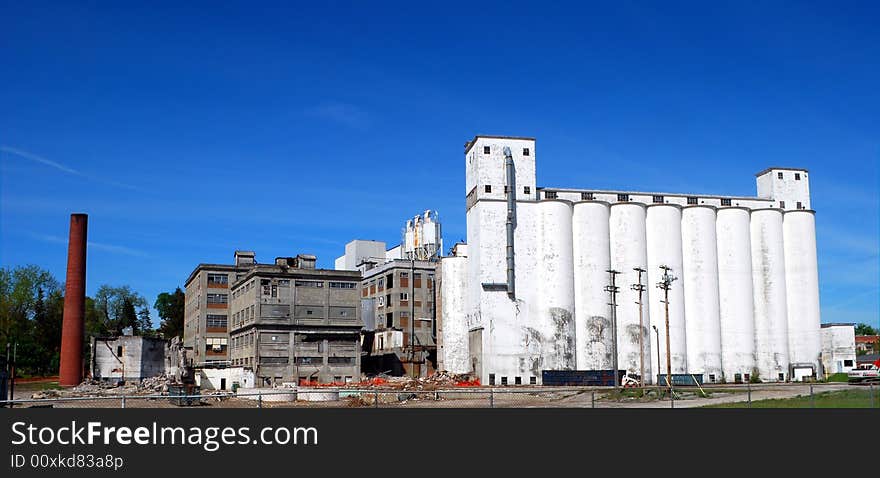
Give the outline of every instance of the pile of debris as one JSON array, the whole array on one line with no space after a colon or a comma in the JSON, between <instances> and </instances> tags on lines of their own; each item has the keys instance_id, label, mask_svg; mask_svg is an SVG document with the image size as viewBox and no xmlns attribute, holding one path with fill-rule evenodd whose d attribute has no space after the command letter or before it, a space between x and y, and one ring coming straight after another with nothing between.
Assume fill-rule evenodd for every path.
<instances>
[{"instance_id":1,"label":"pile of debris","mask_svg":"<svg viewBox=\"0 0 880 478\"><path fill-rule=\"evenodd\" d=\"M151 394L156 394L158 393L163 394L168 392L169 386L175 382L174 377L168 375L163 373L164 374L153 377L149 377L141 380L140 384L138 386L139 391L145 392Z\"/></svg>"},{"instance_id":2,"label":"pile of debris","mask_svg":"<svg viewBox=\"0 0 880 478\"><path fill-rule=\"evenodd\" d=\"M479 379L475 378L472 374L455 374L444 371L439 371L430 376L422 378L406 377L393 377L385 375L381 375L370 380L359 384L349 384L353 388L369 388L402 390L407 391L411 390L418 391L429 391L459 387L480 385Z\"/></svg>"}]
</instances>

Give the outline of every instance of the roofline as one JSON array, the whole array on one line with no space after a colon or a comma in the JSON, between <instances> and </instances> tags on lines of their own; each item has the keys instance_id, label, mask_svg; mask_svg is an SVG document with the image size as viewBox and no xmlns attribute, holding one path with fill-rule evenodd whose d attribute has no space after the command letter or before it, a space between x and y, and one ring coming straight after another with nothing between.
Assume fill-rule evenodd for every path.
<instances>
[{"instance_id":1,"label":"roofline","mask_svg":"<svg viewBox=\"0 0 880 478\"><path fill-rule=\"evenodd\" d=\"M473 139L465 143L465 155L467 154L479 138L488 139L498 139L521 140L536 141L536 138L532 137L513 136L495 135L475 135Z\"/></svg>"},{"instance_id":2,"label":"roofline","mask_svg":"<svg viewBox=\"0 0 880 478\"><path fill-rule=\"evenodd\" d=\"M777 166L772 166L774 167L769 167L755 174L756 178L762 176L774 170L784 170L797 171L807 173L810 171L804 168L783 167Z\"/></svg>"},{"instance_id":3,"label":"roofline","mask_svg":"<svg viewBox=\"0 0 880 478\"><path fill-rule=\"evenodd\" d=\"M214 269L227 271L231 271L235 272L246 267L242 266L238 266L229 264L221 264L199 263L190 274L187 279L184 285L184 289L195 277L201 270L206 269ZM248 264L248 266L257 265L255 264Z\"/></svg>"},{"instance_id":4,"label":"roofline","mask_svg":"<svg viewBox=\"0 0 880 478\"><path fill-rule=\"evenodd\" d=\"M725 199L748 200L775 202L771 199L758 197L728 196L724 195L685 193L663 192L638 191L622 190L581 189L569 188L543 187L535 187L539 191L549 191L562 192L579 193L586 192L602 194L630 194L628 195L665 196L696 197L710 199Z\"/></svg>"},{"instance_id":5,"label":"roofline","mask_svg":"<svg viewBox=\"0 0 880 478\"><path fill-rule=\"evenodd\" d=\"M821 328L831 327L838 326L855 326L855 323L823 323L822 325L821 323Z\"/></svg>"},{"instance_id":6,"label":"roofline","mask_svg":"<svg viewBox=\"0 0 880 478\"><path fill-rule=\"evenodd\" d=\"M329 269L306 269L289 267L285 269L281 266L273 264L258 264L248 269L244 276L239 279L229 283L229 290L239 287L249 279L257 275L308 280L332 280L335 278L342 280L360 281L361 277L360 271L356 271Z\"/></svg>"}]
</instances>

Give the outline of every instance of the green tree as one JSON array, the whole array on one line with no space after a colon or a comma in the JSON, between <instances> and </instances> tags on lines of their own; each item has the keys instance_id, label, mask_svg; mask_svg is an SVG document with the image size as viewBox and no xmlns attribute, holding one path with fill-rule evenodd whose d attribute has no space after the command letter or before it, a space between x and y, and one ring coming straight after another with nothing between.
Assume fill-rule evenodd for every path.
<instances>
[{"instance_id":1,"label":"green tree","mask_svg":"<svg viewBox=\"0 0 880 478\"><path fill-rule=\"evenodd\" d=\"M136 312L138 308L143 309L148 307L146 300L139 294L135 292L128 286L113 287L108 285L102 285L95 294L94 303L95 314L93 323L88 327L94 335L121 335L124 328L129 326L133 327L135 333L145 332L144 327L148 330L152 328L151 324L143 324Z\"/></svg>"},{"instance_id":2,"label":"green tree","mask_svg":"<svg viewBox=\"0 0 880 478\"><path fill-rule=\"evenodd\" d=\"M184 326L185 294L178 286L172 294L164 292L158 295L157 299L154 304L154 307L158 312L161 322L159 329L162 336L169 339L176 336L182 338Z\"/></svg>"},{"instance_id":3,"label":"green tree","mask_svg":"<svg viewBox=\"0 0 880 478\"><path fill-rule=\"evenodd\" d=\"M862 323L855 325L855 335L879 335L878 330L867 324Z\"/></svg>"},{"instance_id":4,"label":"green tree","mask_svg":"<svg viewBox=\"0 0 880 478\"><path fill-rule=\"evenodd\" d=\"M54 301L60 296L60 286L56 279L48 272L34 265L0 268L0 347L9 344L17 344L17 369L23 375L45 374L53 371L53 360L55 348L48 341L57 327L52 323L56 314Z\"/></svg>"}]
</instances>

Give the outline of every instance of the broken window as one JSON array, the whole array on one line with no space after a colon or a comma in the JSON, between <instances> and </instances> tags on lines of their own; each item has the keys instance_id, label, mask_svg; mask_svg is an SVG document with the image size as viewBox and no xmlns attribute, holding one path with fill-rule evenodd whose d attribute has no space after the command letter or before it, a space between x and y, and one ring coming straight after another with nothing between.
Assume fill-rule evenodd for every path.
<instances>
[{"instance_id":1,"label":"broken window","mask_svg":"<svg viewBox=\"0 0 880 478\"><path fill-rule=\"evenodd\" d=\"M323 357L296 357L295 362L298 365L318 365L323 364ZM285 364L287 362L286 358L283 359ZM262 361L262 356L261 359Z\"/></svg>"},{"instance_id":2,"label":"broken window","mask_svg":"<svg viewBox=\"0 0 880 478\"><path fill-rule=\"evenodd\" d=\"M276 297L279 295L277 293L278 291L277 285L272 285L271 288L271 297L275 298Z\"/></svg>"},{"instance_id":3,"label":"broken window","mask_svg":"<svg viewBox=\"0 0 880 478\"><path fill-rule=\"evenodd\" d=\"M777 175L778 179L783 179L783 174L782 172L778 172Z\"/></svg>"},{"instance_id":4,"label":"broken window","mask_svg":"<svg viewBox=\"0 0 880 478\"><path fill-rule=\"evenodd\" d=\"M501 385L507 385L508 383L507 377L506 376L502 376L501 379Z\"/></svg>"},{"instance_id":5,"label":"broken window","mask_svg":"<svg viewBox=\"0 0 880 478\"><path fill-rule=\"evenodd\" d=\"M515 378L515 385L521 385L522 383L522 378L518 376L516 377Z\"/></svg>"},{"instance_id":6,"label":"broken window","mask_svg":"<svg viewBox=\"0 0 880 478\"><path fill-rule=\"evenodd\" d=\"M491 148L488 146L484 146L483 151L484 154L490 154L491 152Z\"/></svg>"},{"instance_id":7,"label":"broken window","mask_svg":"<svg viewBox=\"0 0 880 478\"><path fill-rule=\"evenodd\" d=\"M531 190L530 186L525 186L524 189L524 194L528 195L531 194Z\"/></svg>"},{"instance_id":8,"label":"broken window","mask_svg":"<svg viewBox=\"0 0 880 478\"><path fill-rule=\"evenodd\" d=\"M617 200L620 202L628 202L629 200L629 194L618 194L617 196Z\"/></svg>"},{"instance_id":9,"label":"broken window","mask_svg":"<svg viewBox=\"0 0 880 478\"><path fill-rule=\"evenodd\" d=\"M530 151L529 148L523 148L523 156L528 156L530 155Z\"/></svg>"},{"instance_id":10,"label":"broken window","mask_svg":"<svg viewBox=\"0 0 880 478\"><path fill-rule=\"evenodd\" d=\"M491 193L491 185L485 185L484 188L485 193Z\"/></svg>"},{"instance_id":11,"label":"broken window","mask_svg":"<svg viewBox=\"0 0 880 478\"><path fill-rule=\"evenodd\" d=\"M328 357L328 364L335 365L354 365L354 357Z\"/></svg>"},{"instance_id":12,"label":"broken window","mask_svg":"<svg viewBox=\"0 0 880 478\"><path fill-rule=\"evenodd\" d=\"M690 205L694 205L698 204L698 198L696 197L688 197L687 200L687 204Z\"/></svg>"},{"instance_id":13,"label":"broken window","mask_svg":"<svg viewBox=\"0 0 880 478\"><path fill-rule=\"evenodd\" d=\"M795 180L800 180L801 178L800 173L795 173L794 178L795 176Z\"/></svg>"},{"instance_id":14,"label":"broken window","mask_svg":"<svg viewBox=\"0 0 880 478\"><path fill-rule=\"evenodd\" d=\"M544 198L547 199L557 199L557 192L555 191L546 191L544 195Z\"/></svg>"},{"instance_id":15,"label":"broken window","mask_svg":"<svg viewBox=\"0 0 880 478\"><path fill-rule=\"evenodd\" d=\"M796 204L798 210L803 209L803 207L802 202L798 201Z\"/></svg>"},{"instance_id":16,"label":"broken window","mask_svg":"<svg viewBox=\"0 0 880 478\"><path fill-rule=\"evenodd\" d=\"M664 196L660 195L654 195L653 198L653 203L664 203Z\"/></svg>"},{"instance_id":17,"label":"broken window","mask_svg":"<svg viewBox=\"0 0 880 478\"><path fill-rule=\"evenodd\" d=\"M530 376L530 384L532 385L536 385L536 377L532 376L531 378Z\"/></svg>"},{"instance_id":18,"label":"broken window","mask_svg":"<svg viewBox=\"0 0 880 478\"><path fill-rule=\"evenodd\" d=\"M778 380L780 381L784 381L785 379L785 374L783 373L779 373L778 376Z\"/></svg>"},{"instance_id":19,"label":"broken window","mask_svg":"<svg viewBox=\"0 0 880 478\"><path fill-rule=\"evenodd\" d=\"M495 385L495 374L489 374L489 385Z\"/></svg>"},{"instance_id":20,"label":"broken window","mask_svg":"<svg viewBox=\"0 0 880 478\"><path fill-rule=\"evenodd\" d=\"M582 192L581 195L581 200L593 200L594 198L594 194L590 192Z\"/></svg>"},{"instance_id":21,"label":"broken window","mask_svg":"<svg viewBox=\"0 0 880 478\"><path fill-rule=\"evenodd\" d=\"M226 285L228 282L228 276L223 274L208 274L207 279L207 283L210 284Z\"/></svg>"},{"instance_id":22,"label":"broken window","mask_svg":"<svg viewBox=\"0 0 880 478\"><path fill-rule=\"evenodd\" d=\"M727 198L722 198L721 201L721 205L724 206L731 206L731 199Z\"/></svg>"},{"instance_id":23,"label":"broken window","mask_svg":"<svg viewBox=\"0 0 880 478\"><path fill-rule=\"evenodd\" d=\"M785 208L785 201L780 201L780 208Z\"/></svg>"}]
</instances>

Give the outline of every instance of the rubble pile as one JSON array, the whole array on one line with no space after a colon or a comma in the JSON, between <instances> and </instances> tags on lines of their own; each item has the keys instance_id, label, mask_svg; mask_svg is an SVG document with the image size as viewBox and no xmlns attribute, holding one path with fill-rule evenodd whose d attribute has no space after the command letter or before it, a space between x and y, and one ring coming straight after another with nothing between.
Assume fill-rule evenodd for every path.
<instances>
[{"instance_id":1,"label":"rubble pile","mask_svg":"<svg viewBox=\"0 0 880 478\"><path fill-rule=\"evenodd\" d=\"M350 384L346 386L349 388L363 388L390 389L406 391L431 391L450 388L468 386L480 386L479 380L474 377L470 374L455 374L444 371L439 371L428 377L421 378L405 377L393 377L381 375L367 382L363 382L359 384Z\"/></svg>"},{"instance_id":2,"label":"rubble pile","mask_svg":"<svg viewBox=\"0 0 880 478\"><path fill-rule=\"evenodd\" d=\"M162 374L154 377L149 377L142 380L141 381L138 387L140 391L152 393L164 393L168 392L169 386L175 382L174 378L166 374Z\"/></svg>"}]
</instances>

